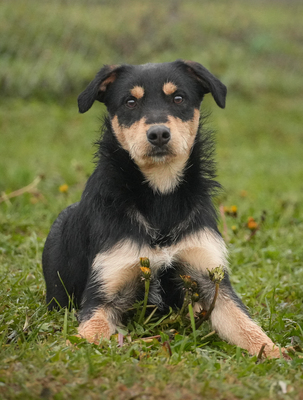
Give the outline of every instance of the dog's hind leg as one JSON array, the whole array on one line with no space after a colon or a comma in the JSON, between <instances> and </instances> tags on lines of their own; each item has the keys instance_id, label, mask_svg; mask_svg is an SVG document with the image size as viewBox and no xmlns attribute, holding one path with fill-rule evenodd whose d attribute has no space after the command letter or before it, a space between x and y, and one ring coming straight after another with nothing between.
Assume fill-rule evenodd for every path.
<instances>
[{"instance_id":1,"label":"dog's hind leg","mask_svg":"<svg viewBox=\"0 0 303 400\"><path fill-rule=\"evenodd\" d=\"M46 299L49 310L64 307L80 306L81 298L86 283L88 272L88 263L85 255L81 248L78 231L74 228L73 217L77 209L79 203L76 203L63 210L53 224L44 246L42 260L44 277L46 282Z\"/></svg>"},{"instance_id":2,"label":"dog's hind leg","mask_svg":"<svg viewBox=\"0 0 303 400\"><path fill-rule=\"evenodd\" d=\"M208 272L216 267L221 266L225 269L225 275L220 285L217 299L213 310L210 316L212 327L216 330L220 337L235 345L247 350L251 354L258 354L262 346L265 345L264 352L265 356L270 357L280 357L280 350L255 322L251 319L246 308L231 286L227 270L226 251L224 243L221 237L217 233L204 231L199 237L187 240L187 244L190 248L185 249L179 253L180 260L184 263L187 274L197 281L199 287L201 304L204 309L208 310L214 297L215 291L215 283L211 281Z\"/></svg>"}]
</instances>

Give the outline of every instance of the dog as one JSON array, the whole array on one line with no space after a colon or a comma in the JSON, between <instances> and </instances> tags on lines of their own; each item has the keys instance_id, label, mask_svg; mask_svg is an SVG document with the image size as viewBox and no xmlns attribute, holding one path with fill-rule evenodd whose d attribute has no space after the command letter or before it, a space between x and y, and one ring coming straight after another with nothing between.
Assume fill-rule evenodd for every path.
<instances>
[{"instance_id":1,"label":"dog","mask_svg":"<svg viewBox=\"0 0 303 400\"><path fill-rule=\"evenodd\" d=\"M96 168L88 180L80 201L66 208L54 222L46 241L43 253L43 270L46 283L46 300L50 309L70 306L70 297L80 310L78 334L91 342L97 343L103 338L109 338L115 332L128 308L137 300L143 299L144 289L139 267L140 257L149 257L152 274L149 301L163 311L170 307L179 307L184 297L180 275L190 275L197 283L200 297L199 304L206 310L210 307L215 291L215 285L210 278L208 271L221 265L225 271L215 306L210 316L212 326L221 338L244 349L254 356L265 345L263 354L268 357L280 357L280 350L251 318L246 308L231 286L228 270L227 249L217 227L217 214L211 199L220 186L215 180L215 168L213 158L213 142L210 133L205 130L200 115L200 106L205 94L210 93L219 107L224 109L227 90L223 83L198 62L178 60L169 63L136 65L104 65L77 99L80 113L86 113L96 100L105 104L108 114L105 119L98 147L98 160Z\"/></svg>"}]
</instances>

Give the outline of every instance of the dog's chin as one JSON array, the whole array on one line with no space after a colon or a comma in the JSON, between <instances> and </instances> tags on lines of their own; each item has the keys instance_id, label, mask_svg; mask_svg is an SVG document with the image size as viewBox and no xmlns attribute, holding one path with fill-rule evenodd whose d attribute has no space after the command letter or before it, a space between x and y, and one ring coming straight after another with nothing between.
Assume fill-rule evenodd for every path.
<instances>
[{"instance_id":1,"label":"dog's chin","mask_svg":"<svg viewBox=\"0 0 303 400\"><path fill-rule=\"evenodd\" d=\"M161 163L165 162L170 158L171 158L175 156L168 147L164 147L160 148L154 148L149 151L144 157L154 161L155 162Z\"/></svg>"},{"instance_id":2,"label":"dog's chin","mask_svg":"<svg viewBox=\"0 0 303 400\"><path fill-rule=\"evenodd\" d=\"M170 148L166 147L162 148L152 148L143 154L139 155L136 155L133 159L140 168L142 167L146 167L151 168L149 167L166 164L170 164L170 162L176 158L177 154L174 153Z\"/></svg>"}]
</instances>

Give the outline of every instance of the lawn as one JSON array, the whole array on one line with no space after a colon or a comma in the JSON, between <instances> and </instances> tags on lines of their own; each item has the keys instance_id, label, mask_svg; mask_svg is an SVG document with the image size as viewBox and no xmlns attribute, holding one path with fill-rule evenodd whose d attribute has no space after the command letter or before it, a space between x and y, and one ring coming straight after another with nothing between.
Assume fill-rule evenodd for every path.
<instances>
[{"instance_id":1,"label":"lawn","mask_svg":"<svg viewBox=\"0 0 303 400\"><path fill-rule=\"evenodd\" d=\"M16 0L1 3L0 30L0 80L1 84L0 133L0 399L212 399L303 399L303 272L303 166L302 161L303 129L302 20L303 5L299 2L257 1L252 3L242 0L204 2L196 1L139 2L105 1L57 1L47 2ZM77 345L69 345L77 328L76 312L47 312L41 262L42 249L51 224L63 208L79 199L87 178L93 170L94 143L98 138L104 108L98 103L85 115L78 114L76 97L102 64L124 62L133 63L170 61L179 58L200 61L228 86L227 108L221 111L209 95L202 106L210 114L206 125L216 130L218 178L224 189L215 200L221 211L220 228L228 244L233 284L253 316L272 339L281 346L295 345L298 350L291 360L258 360L244 351L221 340L206 322L194 334L190 329L170 335L167 331L161 332L161 339L149 342L133 341L118 348L116 337L99 347L78 340ZM251 216L259 226L253 235L247 224ZM14 192L34 182L30 189L13 197ZM237 206L237 214L228 212L231 206Z\"/></svg>"}]
</instances>

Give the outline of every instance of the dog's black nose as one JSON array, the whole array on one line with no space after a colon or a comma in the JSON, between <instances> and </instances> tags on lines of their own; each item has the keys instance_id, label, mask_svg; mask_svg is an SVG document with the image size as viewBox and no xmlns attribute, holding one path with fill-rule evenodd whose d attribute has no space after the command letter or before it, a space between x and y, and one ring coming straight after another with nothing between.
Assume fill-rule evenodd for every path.
<instances>
[{"instance_id":1,"label":"dog's black nose","mask_svg":"<svg viewBox=\"0 0 303 400\"><path fill-rule=\"evenodd\" d=\"M155 125L148 129L147 134L147 138L150 143L155 146L160 147L168 143L171 137L170 133L170 129L163 125Z\"/></svg>"}]
</instances>

